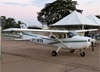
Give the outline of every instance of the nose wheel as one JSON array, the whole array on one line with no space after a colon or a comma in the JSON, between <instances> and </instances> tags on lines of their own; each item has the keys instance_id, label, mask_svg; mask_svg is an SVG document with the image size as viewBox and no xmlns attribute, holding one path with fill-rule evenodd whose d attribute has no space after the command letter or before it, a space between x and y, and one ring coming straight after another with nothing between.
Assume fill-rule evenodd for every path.
<instances>
[{"instance_id":1,"label":"nose wheel","mask_svg":"<svg viewBox=\"0 0 100 72\"><path fill-rule=\"evenodd\" d=\"M75 51L76 50L72 49L71 48L70 53L74 53Z\"/></svg>"},{"instance_id":2,"label":"nose wheel","mask_svg":"<svg viewBox=\"0 0 100 72\"><path fill-rule=\"evenodd\" d=\"M85 52L81 52L80 55L82 57L86 56L85 55Z\"/></svg>"},{"instance_id":3,"label":"nose wheel","mask_svg":"<svg viewBox=\"0 0 100 72\"><path fill-rule=\"evenodd\" d=\"M83 57L85 56L85 53L82 48L80 51L80 56Z\"/></svg>"}]
</instances>

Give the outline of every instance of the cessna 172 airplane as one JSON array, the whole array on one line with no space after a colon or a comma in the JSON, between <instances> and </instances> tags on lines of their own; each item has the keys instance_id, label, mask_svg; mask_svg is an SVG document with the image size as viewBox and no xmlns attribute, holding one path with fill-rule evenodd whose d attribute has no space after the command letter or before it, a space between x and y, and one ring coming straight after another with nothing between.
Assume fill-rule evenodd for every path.
<instances>
[{"instance_id":1,"label":"cessna 172 airplane","mask_svg":"<svg viewBox=\"0 0 100 72\"><path fill-rule=\"evenodd\" d=\"M12 31L23 32L21 33L23 37L21 40L26 40L24 39L28 40L32 40L31 41L36 43L49 45L54 46L58 48L56 51L52 51L52 56L56 56L58 52L61 48L69 49L72 54L76 49L78 49L80 50L80 54L83 58L85 55L84 49L92 47L90 48L92 48L92 52L94 52L94 44L96 40L89 37L81 36L78 35L78 32L82 32L93 31L99 30L97 29L80 30L75 30L71 31L65 30L46 30L32 29L28 29L24 26L22 24L21 29L15 28L11 28L3 30L4 31ZM48 33L48 35L45 35L33 34L30 32L41 32Z\"/></svg>"}]
</instances>

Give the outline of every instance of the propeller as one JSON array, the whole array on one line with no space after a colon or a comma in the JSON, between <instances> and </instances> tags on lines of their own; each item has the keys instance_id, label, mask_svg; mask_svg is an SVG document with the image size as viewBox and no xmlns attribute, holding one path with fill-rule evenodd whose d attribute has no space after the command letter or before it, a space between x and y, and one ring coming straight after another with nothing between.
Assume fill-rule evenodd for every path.
<instances>
[{"instance_id":1,"label":"propeller","mask_svg":"<svg viewBox=\"0 0 100 72\"><path fill-rule=\"evenodd\" d=\"M91 42L92 53L94 54L94 44L95 43Z\"/></svg>"}]
</instances>

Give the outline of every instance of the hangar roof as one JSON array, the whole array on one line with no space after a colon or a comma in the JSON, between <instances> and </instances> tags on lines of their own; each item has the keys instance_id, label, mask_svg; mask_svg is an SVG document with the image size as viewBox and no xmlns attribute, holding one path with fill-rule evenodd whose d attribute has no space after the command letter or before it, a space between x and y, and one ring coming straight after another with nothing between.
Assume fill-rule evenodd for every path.
<instances>
[{"instance_id":1,"label":"hangar roof","mask_svg":"<svg viewBox=\"0 0 100 72\"><path fill-rule=\"evenodd\" d=\"M86 25L97 26L99 25L94 22L90 20L84 16L80 13L76 12L78 11L73 11L73 12L59 21L52 25L50 26L60 26L73 25Z\"/></svg>"},{"instance_id":2,"label":"hangar roof","mask_svg":"<svg viewBox=\"0 0 100 72\"><path fill-rule=\"evenodd\" d=\"M91 20L100 26L100 19L99 19L95 16L91 14L88 16L86 17Z\"/></svg>"}]
</instances>

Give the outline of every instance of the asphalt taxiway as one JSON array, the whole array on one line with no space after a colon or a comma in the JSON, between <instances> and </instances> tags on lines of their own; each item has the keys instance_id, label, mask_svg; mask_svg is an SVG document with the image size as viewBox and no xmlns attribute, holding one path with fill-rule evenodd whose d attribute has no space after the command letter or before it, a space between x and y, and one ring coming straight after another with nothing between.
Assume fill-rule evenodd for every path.
<instances>
[{"instance_id":1,"label":"asphalt taxiway","mask_svg":"<svg viewBox=\"0 0 100 72\"><path fill-rule=\"evenodd\" d=\"M59 54L55 57L54 58L51 54L52 51L57 49L57 48L45 45L42 45L30 42L31 41L14 41L12 37L2 37L2 51L1 68L1 72L100 72L100 42L99 40L96 44L98 45L95 48L95 52L96 53L92 54L91 49L86 49L85 51L86 55L85 57L81 57L79 52L77 49L75 54L74 52L73 54L69 52L70 51L66 49L62 49L57 53Z\"/></svg>"}]
</instances>

